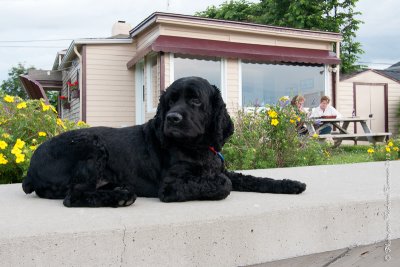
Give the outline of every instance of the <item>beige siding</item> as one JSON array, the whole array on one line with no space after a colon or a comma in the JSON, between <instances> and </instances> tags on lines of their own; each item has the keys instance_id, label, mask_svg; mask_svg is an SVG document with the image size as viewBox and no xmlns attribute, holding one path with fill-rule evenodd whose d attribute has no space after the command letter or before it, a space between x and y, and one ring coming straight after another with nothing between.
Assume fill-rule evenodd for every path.
<instances>
[{"instance_id":1,"label":"beige siding","mask_svg":"<svg viewBox=\"0 0 400 267\"><path fill-rule=\"evenodd\" d=\"M277 46L291 47L326 50L332 50L332 46L331 42L327 41L310 40L272 35L267 33L259 32L250 33L234 31L228 31L223 29L201 28L196 28L186 27L182 25L162 25L158 33L158 34L183 37L204 39L220 41L227 41L251 44L255 44Z\"/></svg>"},{"instance_id":2,"label":"beige siding","mask_svg":"<svg viewBox=\"0 0 400 267\"><path fill-rule=\"evenodd\" d=\"M372 71L366 71L348 79L340 82L338 87L337 94L337 104L338 109L343 115L347 116L351 116L353 108L353 83L373 83L388 84L388 112L389 132L396 134L398 133L399 120L396 117L396 113L398 106L400 102L400 83L393 80L385 77ZM384 108L382 105L382 109Z\"/></svg>"},{"instance_id":3,"label":"beige siding","mask_svg":"<svg viewBox=\"0 0 400 267\"><path fill-rule=\"evenodd\" d=\"M135 84L134 69L128 70L126 64L134 55L136 50L134 45L128 44L117 44L113 45L88 45L86 50L87 66L86 74L87 96L87 123L92 126L104 126L119 127L135 125Z\"/></svg>"}]
</instances>

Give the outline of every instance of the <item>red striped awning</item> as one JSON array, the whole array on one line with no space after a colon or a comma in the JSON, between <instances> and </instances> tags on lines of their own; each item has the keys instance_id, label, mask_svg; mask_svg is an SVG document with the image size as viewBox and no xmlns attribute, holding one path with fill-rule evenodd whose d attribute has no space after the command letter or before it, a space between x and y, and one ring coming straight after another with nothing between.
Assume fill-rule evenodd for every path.
<instances>
[{"instance_id":1,"label":"red striped awning","mask_svg":"<svg viewBox=\"0 0 400 267\"><path fill-rule=\"evenodd\" d=\"M283 62L296 63L319 64L339 64L340 60L333 51L323 50L275 46L241 43L191 38L171 36L159 36L153 43L141 51L126 64L130 68L145 55L151 51L160 52L166 52L184 54L206 56L230 58L239 58L245 60L250 60L270 62Z\"/></svg>"}]
</instances>

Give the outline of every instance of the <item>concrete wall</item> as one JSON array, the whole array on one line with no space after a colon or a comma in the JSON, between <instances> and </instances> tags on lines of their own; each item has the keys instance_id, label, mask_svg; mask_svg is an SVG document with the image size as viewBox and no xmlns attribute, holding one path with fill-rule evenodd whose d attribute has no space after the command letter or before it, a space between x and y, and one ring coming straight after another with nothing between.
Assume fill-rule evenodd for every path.
<instances>
[{"instance_id":1,"label":"concrete wall","mask_svg":"<svg viewBox=\"0 0 400 267\"><path fill-rule=\"evenodd\" d=\"M181 203L161 203L158 199L138 198L132 206L125 208L64 208L61 200L40 199L34 195L24 195L20 184L0 185L0 266L199 266L244 266L290 259L289 264L284 265L280 262L265 266L300 266L304 267L339 266L345 267L400 266L400 222L400 179L396 178L400 170L400 161L393 161L389 163L391 211L389 223L393 242L391 248L392 259L387 265L384 261L385 255L382 244L387 236L387 226L384 188L386 179L385 162L325 166L303 167L246 171L246 173L264 177L283 178L294 178L307 183L307 190L301 195L288 195L233 192L227 199L220 201L196 201ZM347 251L353 251L357 257L340 265L330 265L333 259L339 259ZM318 261L320 265L300 264ZM379 243L373 250L361 246L372 246ZM302 258L294 259L306 255L310 261L306 261ZM362 261L365 257L370 257L366 263Z\"/></svg>"}]
</instances>

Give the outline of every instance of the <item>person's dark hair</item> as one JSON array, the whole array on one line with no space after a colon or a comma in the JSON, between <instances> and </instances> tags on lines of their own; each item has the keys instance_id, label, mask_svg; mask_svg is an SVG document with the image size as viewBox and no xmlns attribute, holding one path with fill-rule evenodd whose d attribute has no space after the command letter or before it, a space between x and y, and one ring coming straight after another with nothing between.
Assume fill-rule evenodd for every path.
<instances>
[{"instance_id":1,"label":"person's dark hair","mask_svg":"<svg viewBox=\"0 0 400 267\"><path fill-rule=\"evenodd\" d=\"M327 101L328 105L330 102L330 98L327 96L322 96L320 100L320 103L324 102L322 101Z\"/></svg>"},{"instance_id":2,"label":"person's dark hair","mask_svg":"<svg viewBox=\"0 0 400 267\"><path fill-rule=\"evenodd\" d=\"M293 97L291 101L291 105L295 106L295 105L301 101L305 101L305 98L304 97L300 95L297 95Z\"/></svg>"}]
</instances>

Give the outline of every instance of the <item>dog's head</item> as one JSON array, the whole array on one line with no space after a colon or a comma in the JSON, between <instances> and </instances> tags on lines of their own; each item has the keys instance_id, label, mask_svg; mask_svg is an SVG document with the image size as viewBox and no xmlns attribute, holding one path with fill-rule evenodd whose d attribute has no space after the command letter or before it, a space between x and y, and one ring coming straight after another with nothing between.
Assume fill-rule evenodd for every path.
<instances>
[{"instance_id":1,"label":"dog's head","mask_svg":"<svg viewBox=\"0 0 400 267\"><path fill-rule=\"evenodd\" d=\"M214 86L210 85L208 81L199 77L186 77L177 80L171 84L161 96L155 119L159 133L161 141L167 139L174 142L183 144L194 145L199 144L213 146L216 150L221 150L228 137L232 135L233 131L233 124L227 111L219 90Z\"/></svg>"}]
</instances>

